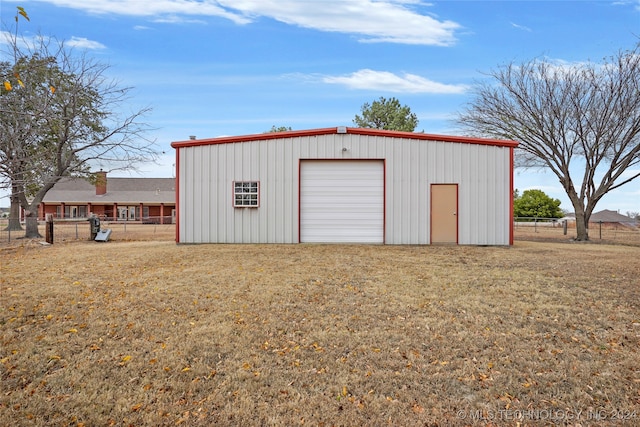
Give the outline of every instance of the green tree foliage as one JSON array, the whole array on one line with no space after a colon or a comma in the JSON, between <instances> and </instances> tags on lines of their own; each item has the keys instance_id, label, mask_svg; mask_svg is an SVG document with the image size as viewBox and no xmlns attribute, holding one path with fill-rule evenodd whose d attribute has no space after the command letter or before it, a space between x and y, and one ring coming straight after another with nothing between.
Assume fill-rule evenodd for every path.
<instances>
[{"instance_id":1,"label":"green tree foliage","mask_svg":"<svg viewBox=\"0 0 640 427\"><path fill-rule=\"evenodd\" d=\"M559 218L563 217L563 213L560 207L561 201L558 199L553 199L541 190L535 189L525 190L521 195L517 195L514 199L514 216L522 218Z\"/></svg>"},{"instance_id":2,"label":"green tree foliage","mask_svg":"<svg viewBox=\"0 0 640 427\"><path fill-rule=\"evenodd\" d=\"M366 103L361 106L361 115L356 115L353 122L357 127L389 130L413 132L418 124L418 118L407 105L402 106L396 98L385 99L383 96L370 104Z\"/></svg>"},{"instance_id":3,"label":"green tree foliage","mask_svg":"<svg viewBox=\"0 0 640 427\"><path fill-rule=\"evenodd\" d=\"M640 63L640 42L632 50L620 52L600 63L558 64L542 60L534 60L519 64L511 63L489 73L489 79L475 88L475 98L459 116L459 124L472 134L495 138L515 140L519 142L516 159L522 167L545 167L554 173L572 204L576 217L576 240L588 240L588 225L590 217L598 202L608 193L640 177Z\"/></svg>"},{"instance_id":4,"label":"green tree foliage","mask_svg":"<svg viewBox=\"0 0 640 427\"><path fill-rule=\"evenodd\" d=\"M279 132L292 131L292 129L291 127L281 126L275 127L277 126L273 125L270 130L264 133L274 133Z\"/></svg>"}]
</instances>

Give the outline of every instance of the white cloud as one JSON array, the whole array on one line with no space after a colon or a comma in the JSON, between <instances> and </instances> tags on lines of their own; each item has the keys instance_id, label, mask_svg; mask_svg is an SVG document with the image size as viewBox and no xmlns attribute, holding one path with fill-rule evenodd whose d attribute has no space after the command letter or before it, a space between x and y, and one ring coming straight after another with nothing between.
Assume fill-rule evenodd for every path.
<instances>
[{"instance_id":1,"label":"white cloud","mask_svg":"<svg viewBox=\"0 0 640 427\"><path fill-rule=\"evenodd\" d=\"M170 24L206 24L206 21L199 19L192 19L181 16L175 15L165 16L153 19L153 22L159 23Z\"/></svg>"},{"instance_id":2,"label":"white cloud","mask_svg":"<svg viewBox=\"0 0 640 427\"><path fill-rule=\"evenodd\" d=\"M64 42L65 45L75 48L93 50L105 49L107 47L101 43L84 38L74 36L69 40ZM35 46L39 45L43 38L43 36L37 35L29 37L23 36L18 37L17 42L19 48L24 49L34 49ZM14 34L4 31L0 31L0 45L9 45L11 40L14 38ZM48 38L44 37L45 41Z\"/></svg>"},{"instance_id":3,"label":"white cloud","mask_svg":"<svg viewBox=\"0 0 640 427\"><path fill-rule=\"evenodd\" d=\"M106 46L96 41L89 40L86 38L77 37L73 36L70 40L65 43L71 47L83 49L94 50L105 49Z\"/></svg>"},{"instance_id":4,"label":"white cloud","mask_svg":"<svg viewBox=\"0 0 640 427\"><path fill-rule=\"evenodd\" d=\"M219 16L233 21L239 24L245 24L250 22L250 19L239 14L227 10L215 0L164 0L142 1L120 0L39 0L39 1L53 4L57 6L81 10L96 14L113 14L131 16L150 17L154 17L162 15L186 15L209 16Z\"/></svg>"},{"instance_id":5,"label":"white cloud","mask_svg":"<svg viewBox=\"0 0 640 427\"><path fill-rule=\"evenodd\" d=\"M347 33L359 35L362 42L386 42L431 45L450 45L455 42L454 31L461 27L453 21L440 21L430 16L419 14L408 6L421 4L415 1L389 0L329 0L314 2L299 0L219 0L219 3L242 12L247 16L263 16L272 18L285 23L323 31Z\"/></svg>"},{"instance_id":6,"label":"white cloud","mask_svg":"<svg viewBox=\"0 0 640 427\"><path fill-rule=\"evenodd\" d=\"M511 24L514 28L522 30L528 32L532 32L532 29L528 27L514 23L512 22Z\"/></svg>"},{"instance_id":7,"label":"white cloud","mask_svg":"<svg viewBox=\"0 0 640 427\"><path fill-rule=\"evenodd\" d=\"M331 84L340 84L348 87L354 89L386 91L400 93L421 93L444 94L460 94L465 92L468 88L464 85L451 85L435 82L426 78L413 74L407 74L399 75L389 72L363 69L346 76L326 76L322 78L323 82Z\"/></svg>"},{"instance_id":8,"label":"white cloud","mask_svg":"<svg viewBox=\"0 0 640 427\"><path fill-rule=\"evenodd\" d=\"M614 1L612 4L615 6L625 6L630 5L634 6L635 4L635 9L640 12L640 0L620 0L618 1Z\"/></svg>"},{"instance_id":9,"label":"white cloud","mask_svg":"<svg viewBox=\"0 0 640 427\"><path fill-rule=\"evenodd\" d=\"M60 6L82 10L97 14L113 14L146 17L160 19L164 22L176 22L177 17L195 17L215 16L228 19L238 24L247 24L261 18L270 18L288 24L321 31L342 33L356 35L361 42L385 42L409 44L449 46L456 42L454 32L460 29L460 25L452 21L438 19L432 16L419 13L416 9L430 5L419 0L328 0L320 1L298 0L165 0L143 1L117 0L40 0Z\"/></svg>"}]
</instances>

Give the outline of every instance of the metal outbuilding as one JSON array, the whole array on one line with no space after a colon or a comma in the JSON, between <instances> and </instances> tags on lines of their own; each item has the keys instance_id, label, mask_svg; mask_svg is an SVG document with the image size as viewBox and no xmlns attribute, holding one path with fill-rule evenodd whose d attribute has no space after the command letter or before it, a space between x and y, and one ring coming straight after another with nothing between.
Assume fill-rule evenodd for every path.
<instances>
[{"instance_id":1,"label":"metal outbuilding","mask_svg":"<svg viewBox=\"0 0 640 427\"><path fill-rule=\"evenodd\" d=\"M513 243L513 154L518 142L510 141L343 127L179 141L170 144L176 149L177 193L177 216L176 239L177 243L297 243L316 242L339 243L509 245Z\"/></svg>"}]
</instances>

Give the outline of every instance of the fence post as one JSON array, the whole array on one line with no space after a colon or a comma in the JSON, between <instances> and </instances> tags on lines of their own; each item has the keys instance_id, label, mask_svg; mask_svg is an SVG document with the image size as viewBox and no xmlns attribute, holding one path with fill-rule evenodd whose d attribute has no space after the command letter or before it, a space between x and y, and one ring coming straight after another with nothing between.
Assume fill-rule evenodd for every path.
<instances>
[{"instance_id":1,"label":"fence post","mask_svg":"<svg viewBox=\"0 0 640 427\"><path fill-rule=\"evenodd\" d=\"M50 244L54 244L54 228L53 215L51 214L47 214L46 217L45 238L46 242Z\"/></svg>"},{"instance_id":2,"label":"fence post","mask_svg":"<svg viewBox=\"0 0 640 427\"><path fill-rule=\"evenodd\" d=\"M567 224L567 220L563 220L563 234L566 235L567 235L567 228L568 228Z\"/></svg>"},{"instance_id":3,"label":"fence post","mask_svg":"<svg viewBox=\"0 0 640 427\"><path fill-rule=\"evenodd\" d=\"M600 220L599 223L599 235L601 241L602 238L602 222L604 221Z\"/></svg>"},{"instance_id":4,"label":"fence post","mask_svg":"<svg viewBox=\"0 0 640 427\"><path fill-rule=\"evenodd\" d=\"M537 217L534 217L534 232L537 233Z\"/></svg>"}]
</instances>

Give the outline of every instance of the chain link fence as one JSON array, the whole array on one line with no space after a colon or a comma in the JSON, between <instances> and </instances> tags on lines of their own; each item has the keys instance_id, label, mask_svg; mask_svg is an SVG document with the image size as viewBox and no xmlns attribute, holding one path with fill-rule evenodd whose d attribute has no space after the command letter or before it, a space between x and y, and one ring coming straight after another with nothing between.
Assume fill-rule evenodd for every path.
<instances>
[{"instance_id":1,"label":"chain link fence","mask_svg":"<svg viewBox=\"0 0 640 427\"><path fill-rule=\"evenodd\" d=\"M140 240L161 241L175 241L175 224L166 223L162 224L159 218L145 219L144 223L140 221L101 221L100 226L102 230L111 229L109 240L124 241ZM91 240L91 223L85 219L79 220L53 220L53 243L87 240ZM0 245L19 245L29 239L24 238L25 233L23 224L23 230L11 231L7 230L8 220L0 218ZM44 242L46 234L46 224L43 220L39 225L39 231Z\"/></svg>"},{"instance_id":2,"label":"chain link fence","mask_svg":"<svg viewBox=\"0 0 640 427\"><path fill-rule=\"evenodd\" d=\"M175 241L175 224L161 224L160 217L144 223L137 221L101 221L101 229L112 229L108 240L121 241L145 240L154 241ZM575 237L575 222L548 218L515 218L514 227L514 240L549 240L568 241ZM592 242L612 243L640 245L640 227L619 223L592 222L589 227L589 235ZM90 223L86 220L55 220L53 227L53 243L59 243L73 241L90 240L91 235ZM8 220L0 218L0 245L19 245L25 242L24 235L24 230L14 231L7 231ZM44 241L46 223L42 221L39 225L39 230L43 238L38 240Z\"/></svg>"},{"instance_id":3,"label":"chain link fence","mask_svg":"<svg viewBox=\"0 0 640 427\"><path fill-rule=\"evenodd\" d=\"M561 240L568 241L576 237L575 221L562 219L552 218L516 217L514 220L514 239L519 240ZM591 242L614 243L621 244L640 245L640 224L635 223L630 219L630 223L589 222L589 237Z\"/></svg>"}]
</instances>

